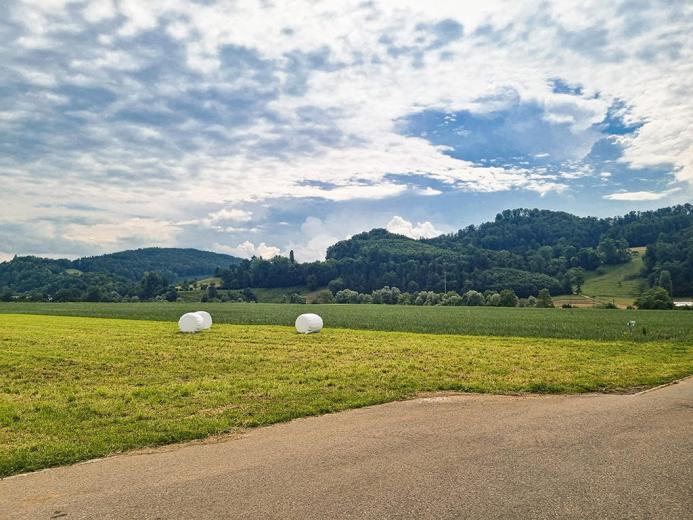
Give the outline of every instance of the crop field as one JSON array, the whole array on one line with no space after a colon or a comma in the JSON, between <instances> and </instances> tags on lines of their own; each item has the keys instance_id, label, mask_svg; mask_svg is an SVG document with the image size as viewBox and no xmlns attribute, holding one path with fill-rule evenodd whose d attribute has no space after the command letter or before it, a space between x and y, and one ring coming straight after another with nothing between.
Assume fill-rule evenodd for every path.
<instances>
[{"instance_id":1,"label":"crop field","mask_svg":"<svg viewBox=\"0 0 693 520\"><path fill-rule=\"evenodd\" d=\"M690 342L672 341L637 342L629 339L609 341L408 333L325 328L320 334L304 336L285 326L217 324L209 331L193 335L178 334L175 321L159 321L7 314L0 317L0 477L117 452L228 433L300 417L385 402L427 392L448 390L480 392L564 392L615 391L652 386L693 373L693 347Z\"/></svg>"},{"instance_id":2,"label":"crop field","mask_svg":"<svg viewBox=\"0 0 693 520\"><path fill-rule=\"evenodd\" d=\"M474 307L431 307L368 305L298 305L276 304L210 303L160 303L0 303L0 321L2 313L20 313L172 321L176 321L182 313L197 310L209 310L217 323L279 325L292 326L297 315L307 312L316 312L323 317L326 327L440 334L454 334L492 336L511 336L605 340L627 339L637 341L668 340L693 342L693 314L689 311L666 311L583 309L553 309ZM636 328L631 335L626 324L630 319L636 321Z\"/></svg>"}]
</instances>

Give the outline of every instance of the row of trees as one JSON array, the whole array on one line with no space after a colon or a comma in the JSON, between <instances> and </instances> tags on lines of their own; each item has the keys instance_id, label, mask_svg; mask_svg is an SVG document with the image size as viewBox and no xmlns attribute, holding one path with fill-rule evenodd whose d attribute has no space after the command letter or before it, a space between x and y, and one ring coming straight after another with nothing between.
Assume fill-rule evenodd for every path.
<instances>
[{"instance_id":1,"label":"row of trees","mask_svg":"<svg viewBox=\"0 0 693 520\"><path fill-rule=\"evenodd\" d=\"M548 289L541 289L537 297L519 298L512 289L504 289L499 292L491 291L480 292L473 290L460 294L454 291L449 291L445 293L437 293L433 291L403 292L398 288L386 286L369 293L362 293L348 289L341 289L334 293L327 289L319 292L314 299L314 303L357 304L411 305L426 306L485 306L508 307L553 307L553 302ZM286 295L284 302L289 303L305 303L305 298L297 294Z\"/></svg>"}]
</instances>

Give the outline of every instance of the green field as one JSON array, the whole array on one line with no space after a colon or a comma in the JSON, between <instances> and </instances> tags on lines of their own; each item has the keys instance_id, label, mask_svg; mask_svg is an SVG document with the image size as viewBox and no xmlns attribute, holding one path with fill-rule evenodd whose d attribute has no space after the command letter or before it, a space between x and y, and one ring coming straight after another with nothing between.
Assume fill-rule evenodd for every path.
<instances>
[{"instance_id":1,"label":"green field","mask_svg":"<svg viewBox=\"0 0 693 520\"><path fill-rule=\"evenodd\" d=\"M693 342L693 314L685 311L668 311L576 309L499 308L493 307L435 307L368 305L296 305L280 304L196 303L174 303L161 302L132 304L116 303L0 303L0 313L48 314L154 320L175 322L182 313L202 309L209 311L218 323L284 325L291 326L299 313L316 312L323 317L326 327L412 332L494 336L511 336L614 340L627 338L638 341L669 340ZM637 325L633 336L628 332L626 325L629 320L635 320Z\"/></svg>"},{"instance_id":2,"label":"green field","mask_svg":"<svg viewBox=\"0 0 693 520\"><path fill-rule=\"evenodd\" d=\"M659 384L693 373L693 350L690 343L664 341L646 342L437 335L348 330L327 328L317 335L302 336L286 326L215 325L212 330L194 335L179 334L175 322L18 315L5 315L0 318L0 476L83 460L116 452L215 435L296 418L405 398L421 392L448 390L483 392L562 392L615 391Z\"/></svg>"}]
</instances>

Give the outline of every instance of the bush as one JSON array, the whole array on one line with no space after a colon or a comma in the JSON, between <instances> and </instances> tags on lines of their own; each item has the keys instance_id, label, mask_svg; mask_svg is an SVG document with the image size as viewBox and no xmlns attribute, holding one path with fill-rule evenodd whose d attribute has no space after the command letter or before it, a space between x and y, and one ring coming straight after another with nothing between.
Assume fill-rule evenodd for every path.
<instances>
[{"instance_id":1,"label":"bush","mask_svg":"<svg viewBox=\"0 0 693 520\"><path fill-rule=\"evenodd\" d=\"M297 304L306 304L306 298L298 293L289 293L285 294L282 298L282 303Z\"/></svg>"},{"instance_id":2,"label":"bush","mask_svg":"<svg viewBox=\"0 0 693 520\"><path fill-rule=\"evenodd\" d=\"M319 291L315 297L313 303L320 304L325 304L332 303L333 298L332 293L329 289L324 289Z\"/></svg>"},{"instance_id":3,"label":"bush","mask_svg":"<svg viewBox=\"0 0 693 520\"><path fill-rule=\"evenodd\" d=\"M465 305L472 306L480 306L485 304L484 296L480 293L473 290L471 290L466 292L463 296L463 300Z\"/></svg>"},{"instance_id":4,"label":"bush","mask_svg":"<svg viewBox=\"0 0 693 520\"><path fill-rule=\"evenodd\" d=\"M516 307L518 304L518 297L512 289L504 289L499 293L500 299L500 306L507 307Z\"/></svg>"},{"instance_id":5,"label":"bush","mask_svg":"<svg viewBox=\"0 0 693 520\"><path fill-rule=\"evenodd\" d=\"M334 296L334 302L340 304L355 304L360 303L359 298L359 293L355 291L348 289L338 290Z\"/></svg>"},{"instance_id":6,"label":"bush","mask_svg":"<svg viewBox=\"0 0 693 520\"><path fill-rule=\"evenodd\" d=\"M540 290L536 300L536 307L541 308L553 308L554 306L549 290L545 288Z\"/></svg>"},{"instance_id":7,"label":"bush","mask_svg":"<svg viewBox=\"0 0 693 520\"><path fill-rule=\"evenodd\" d=\"M661 287L654 287L642 293L640 297L636 300L635 305L640 309L673 309L673 301L667 290Z\"/></svg>"}]
</instances>

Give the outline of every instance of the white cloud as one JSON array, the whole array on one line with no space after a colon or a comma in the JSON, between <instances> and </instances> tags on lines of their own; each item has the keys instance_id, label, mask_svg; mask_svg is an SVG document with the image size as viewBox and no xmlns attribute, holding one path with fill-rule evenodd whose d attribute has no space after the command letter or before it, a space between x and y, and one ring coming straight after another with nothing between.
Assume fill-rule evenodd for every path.
<instances>
[{"instance_id":1,"label":"white cloud","mask_svg":"<svg viewBox=\"0 0 693 520\"><path fill-rule=\"evenodd\" d=\"M417 190L417 194L425 196L434 196L442 194L443 192L439 190L433 188L429 186L422 190Z\"/></svg>"},{"instance_id":2,"label":"white cloud","mask_svg":"<svg viewBox=\"0 0 693 520\"><path fill-rule=\"evenodd\" d=\"M83 15L86 20L93 23L99 22L114 17L116 13L112 0L91 0L86 5L83 11Z\"/></svg>"},{"instance_id":3,"label":"white cloud","mask_svg":"<svg viewBox=\"0 0 693 520\"><path fill-rule=\"evenodd\" d=\"M125 221L116 223L82 224L74 223L67 226L63 236L68 240L89 242L99 247L113 247L138 243L149 245L159 245L164 246L173 244L175 236L181 229L170 222L152 219L134 218Z\"/></svg>"},{"instance_id":4,"label":"white cloud","mask_svg":"<svg viewBox=\"0 0 693 520\"><path fill-rule=\"evenodd\" d=\"M17 219L71 217L75 212L37 209L46 200L97 204L107 222L93 231L77 221L69 236L90 236L111 248L123 243L108 237L128 232L122 224L135 220L170 222L225 233L243 231L239 224L257 220L257 215L197 211L204 204L220 200L231 208L292 198L314 198L337 202L383 199L403 194L438 195L440 189L411 190L406 175L427 177L447 191L495 192L521 189L543 195L569 190L572 173L551 176L530 165L482 166L450 156L448 148L396 132L396 122L409 114L427 109L487 113L523 101L542 107L545 119L567 125L577 141L562 151L578 160L599 136L592 126L603 118L612 102L620 98L630 108L621 114L627 123L645 122L636 133L619 138L625 152L619 160L638 167L669 164L678 181L693 182L693 108L689 77L693 77L693 47L689 35L693 3L654 2L637 7L594 0L587 3L529 1L512 3L491 0L478 5L467 2L376 1L312 2L182 2L178 0L100 0L76 5L66 0L36 0L8 3L8 18L21 32L0 51L12 85L17 77L24 81L0 116L0 132L18 147L0 156L0 173L4 183L0 204ZM421 30L449 17L464 25L464 36L427 52L436 35ZM584 88L584 97L553 92L546 80L557 77ZM326 238L312 238L305 256L316 257ZM132 37L157 30L162 38L147 36L133 46ZM659 201L661 193L635 192L639 196ZM338 237L342 234L325 229L315 236ZM556 155L548 145L536 158ZM40 57L39 48L51 48L50 59ZM628 194L613 193L605 198L620 201Z\"/></svg>"},{"instance_id":5,"label":"white cloud","mask_svg":"<svg viewBox=\"0 0 693 520\"><path fill-rule=\"evenodd\" d=\"M280 254L281 250L277 247L268 245L262 242L258 245L256 245L249 241L246 241L235 247L232 247L217 243L213 244L213 249L216 251L225 253L242 258L261 257L264 259L269 259Z\"/></svg>"},{"instance_id":6,"label":"white cloud","mask_svg":"<svg viewBox=\"0 0 693 520\"><path fill-rule=\"evenodd\" d=\"M667 190L660 192L641 191L635 192L620 192L606 195L602 198L609 200L624 201L653 201L662 199L679 190L675 189Z\"/></svg>"},{"instance_id":7,"label":"white cloud","mask_svg":"<svg viewBox=\"0 0 693 520\"><path fill-rule=\"evenodd\" d=\"M432 238L440 235L443 233L436 229L430 221L420 222L415 225L411 222L406 220L399 216L394 216L387 224L386 229L392 233L403 235L414 239L425 238Z\"/></svg>"}]
</instances>

